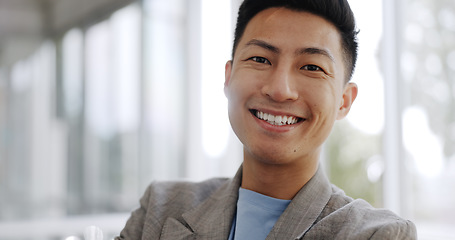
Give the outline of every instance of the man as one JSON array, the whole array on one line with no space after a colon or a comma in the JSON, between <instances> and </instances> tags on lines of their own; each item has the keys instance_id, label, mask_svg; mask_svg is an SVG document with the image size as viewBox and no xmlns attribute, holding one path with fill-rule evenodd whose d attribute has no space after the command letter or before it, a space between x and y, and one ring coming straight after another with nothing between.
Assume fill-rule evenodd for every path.
<instances>
[{"instance_id":1,"label":"man","mask_svg":"<svg viewBox=\"0 0 455 240\"><path fill-rule=\"evenodd\" d=\"M375 209L363 200L354 200L346 196L343 191L330 184L319 167L318 161L322 144L327 138L335 121L346 117L357 94L357 86L350 82L357 55L356 29L353 14L346 0L245 0L240 8L235 35L232 60L227 62L225 69L225 93L229 103L229 118L234 131L245 147L243 165L233 179L214 179L199 183L158 183L150 185L141 201L141 207L133 213L118 239L416 239L416 230L414 224L401 218L389 211Z\"/></svg>"}]
</instances>

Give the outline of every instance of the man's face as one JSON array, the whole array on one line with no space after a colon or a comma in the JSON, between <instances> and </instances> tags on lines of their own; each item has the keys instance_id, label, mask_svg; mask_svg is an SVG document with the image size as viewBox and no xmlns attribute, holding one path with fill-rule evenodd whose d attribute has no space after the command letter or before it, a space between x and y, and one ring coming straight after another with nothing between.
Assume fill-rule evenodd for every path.
<instances>
[{"instance_id":1,"label":"man's face","mask_svg":"<svg viewBox=\"0 0 455 240\"><path fill-rule=\"evenodd\" d=\"M281 164L301 162L305 159L317 162L322 144L328 136L336 119L341 119L347 114L357 93L356 84L345 84L345 66L343 59L340 36L336 28L328 21L311 13L294 11L283 8L271 8L258 13L248 24L236 50L234 60L226 64L225 92L229 103L229 118L234 131L244 146L244 161L255 160L268 164Z\"/></svg>"}]
</instances>

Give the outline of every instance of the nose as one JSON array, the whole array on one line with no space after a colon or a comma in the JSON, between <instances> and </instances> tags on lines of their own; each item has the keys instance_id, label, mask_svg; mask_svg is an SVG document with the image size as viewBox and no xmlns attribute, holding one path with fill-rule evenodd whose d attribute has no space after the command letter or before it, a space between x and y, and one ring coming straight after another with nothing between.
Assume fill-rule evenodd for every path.
<instances>
[{"instance_id":1,"label":"nose","mask_svg":"<svg viewBox=\"0 0 455 240\"><path fill-rule=\"evenodd\" d=\"M274 101L279 102L293 101L297 100L299 95L295 85L294 79L290 70L282 69L276 69L268 78L265 82L264 86L262 88L262 93Z\"/></svg>"}]
</instances>

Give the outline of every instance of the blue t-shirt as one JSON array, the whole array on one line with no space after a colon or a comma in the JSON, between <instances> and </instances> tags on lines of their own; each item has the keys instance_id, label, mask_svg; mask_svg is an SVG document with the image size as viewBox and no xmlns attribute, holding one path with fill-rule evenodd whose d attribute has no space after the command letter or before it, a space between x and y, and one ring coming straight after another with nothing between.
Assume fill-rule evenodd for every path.
<instances>
[{"instance_id":1,"label":"blue t-shirt","mask_svg":"<svg viewBox=\"0 0 455 240\"><path fill-rule=\"evenodd\" d=\"M232 224L229 240L264 240L271 230L278 219L292 200L282 200L263 195L246 189L240 188L239 191L239 197L237 203L237 211Z\"/></svg>"}]
</instances>

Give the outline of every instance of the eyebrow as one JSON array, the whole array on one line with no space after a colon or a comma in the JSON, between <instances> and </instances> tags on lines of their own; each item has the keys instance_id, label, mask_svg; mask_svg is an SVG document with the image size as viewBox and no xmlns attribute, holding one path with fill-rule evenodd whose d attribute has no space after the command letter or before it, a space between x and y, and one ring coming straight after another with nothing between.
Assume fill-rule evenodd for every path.
<instances>
[{"instance_id":1,"label":"eyebrow","mask_svg":"<svg viewBox=\"0 0 455 240\"><path fill-rule=\"evenodd\" d=\"M270 51L274 53L279 53L281 52L280 49L264 41L255 39L253 39L246 43L247 46L257 46L265 49Z\"/></svg>"},{"instance_id":2,"label":"eyebrow","mask_svg":"<svg viewBox=\"0 0 455 240\"><path fill-rule=\"evenodd\" d=\"M328 58L333 62L335 62L334 58L330 52L324 49L317 48L313 47L308 47L310 48L302 48L296 51L296 54L299 55L309 54L310 55L322 55Z\"/></svg>"},{"instance_id":3,"label":"eyebrow","mask_svg":"<svg viewBox=\"0 0 455 240\"><path fill-rule=\"evenodd\" d=\"M324 49L319 48L315 47L306 47L296 50L295 54L298 55L306 55L304 54L313 55L322 55L328 58L333 62L335 62L334 58L330 52ZM277 54L281 52L281 50L277 47L262 40L254 39L245 44L248 46L256 46L260 47Z\"/></svg>"}]
</instances>

